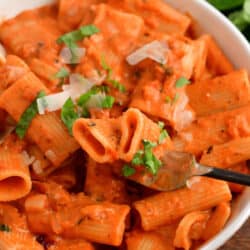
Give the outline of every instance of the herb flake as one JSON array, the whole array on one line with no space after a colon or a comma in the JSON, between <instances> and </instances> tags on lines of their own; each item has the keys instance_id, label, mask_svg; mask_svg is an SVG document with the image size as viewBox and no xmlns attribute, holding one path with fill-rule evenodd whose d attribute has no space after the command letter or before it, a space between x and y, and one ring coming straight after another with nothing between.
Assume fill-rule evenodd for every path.
<instances>
[{"instance_id":1,"label":"herb flake","mask_svg":"<svg viewBox=\"0 0 250 250\"><path fill-rule=\"evenodd\" d=\"M184 77L180 77L176 82L175 84L176 88L181 88L191 83L188 79Z\"/></svg>"},{"instance_id":2,"label":"herb flake","mask_svg":"<svg viewBox=\"0 0 250 250\"><path fill-rule=\"evenodd\" d=\"M122 169L122 173L124 177L129 177L135 174L136 170L132 167L127 164L125 164Z\"/></svg>"},{"instance_id":3,"label":"herb flake","mask_svg":"<svg viewBox=\"0 0 250 250\"><path fill-rule=\"evenodd\" d=\"M25 110L17 124L15 131L19 138L22 139L24 138L27 131L34 117L38 114L37 99L45 96L45 95L44 91L40 91L35 99L26 110Z\"/></svg>"},{"instance_id":4,"label":"herb flake","mask_svg":"<svg viewBox=\"0 0 250 250\"><path fill-rule=\"evenodd\" d=\"M75 106L71 98L68 98L64 105L63 105L61 113L61 119L67 128L71 136L72 134L72 128L75 121L75 120L79 118L79 116L77 112L75 110Z\"/></svg>"}]
</instances>

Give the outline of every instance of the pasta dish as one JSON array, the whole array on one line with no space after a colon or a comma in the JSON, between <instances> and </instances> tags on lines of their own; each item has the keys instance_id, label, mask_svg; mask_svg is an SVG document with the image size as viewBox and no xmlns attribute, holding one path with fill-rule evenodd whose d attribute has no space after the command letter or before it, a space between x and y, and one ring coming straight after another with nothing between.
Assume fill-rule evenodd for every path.
<instances>
[{"instance_id":1,"label":"pasta dish","mask_svg":"<svg viewBox=\"0 0 250 250\"><path fill-rule=\"evenodd\" d=\"M221 168L227 168L243 173L249 173L247 161L250 157L250 89L248 72L244 69L235 69L211 35L205 34L197 37L195 33L196 21L188 14L179 12L161 0L58 0L56 4L26 11L11 19L4 21L0 26L0 131L1 135L0 152L0 250L35 250L106 250L110 249L129 250L156 250L195 249L221 231L230 217L232 196L242 192L244 188L240 185L203 177L194 177L188 180L186 187L168 192L161 192L140 184L146 175L152 181L162 166L162 158L167 151L191 152L200 163Z\"/></svg>"}]
</instances>

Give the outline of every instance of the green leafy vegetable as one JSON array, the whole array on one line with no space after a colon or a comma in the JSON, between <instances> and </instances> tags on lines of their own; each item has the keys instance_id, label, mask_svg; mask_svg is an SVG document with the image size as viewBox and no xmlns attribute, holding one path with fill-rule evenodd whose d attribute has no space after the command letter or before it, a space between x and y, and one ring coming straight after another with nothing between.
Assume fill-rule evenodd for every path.
<instances>
[{"instance_id":1,"label":"green leafy vegetable","mask_svg":"<svg viewBox=\"0 0 250 250\"><path fill-rule=\"evenodd\" d=\"M112 84L113 87L117 89L121 92L123 93L127 91L126 90L125 86L121 84L118 80L112 79L112 75L113 71L109 65L107 63L104 56L102 56L101 59L101 65L104 70L108 72L107 73L106 81Z\"/></svg>"},{"instance_id":2,"label":"green leafy vegetable","mask_svg":"<svg viewBox=\"0 0 250 250\"><path fill-rule=\"evenodd\" d=\"M162 164L160 160L156 158L156 157L153 153L152 149L157 146L157 143L152 142L148 140L142 140L142 143L144 147L144 150L141 150L136 153L133 158L131 162L132 165L134 166L143 165L148 171L154 175L156 175L158 171Z\"/></svg>"},{"instance_id":3,"label":"green leafy vegetable","mask_svg":"<svg viewBox=\"0 0 250 250\"><path fill-rule=\"evenodd\" d=\"M37 115L38 111L37 103L37 99L45 96L45 94L42 90L41 92L39 92L37 96L33 102L31 104L24 112L21 117L16 127L15 131L19 138L22 139L23 139L25 135L28 128L29 128L30 124L35 116Z\"/></svg>"},{"instance_id":4,"label":"green leafy vegetable","mask_svg":"<svg viewBox=\"0 0 250 250\"><path fill-rule=\"evenodd\" d=\"M164 129L165 125L164 122L160 122L162 121L158 122L158 125L160 129L160 134L158 143L161 144L165 139L165 138L169 137L169 135L166 129Z\"/></svg>"},{"instance_id":5,"label":"green leafy vegetable","mask_svg":"<svg viewBox=\"0 0 250 250\"><path fill-rule=\"evenodd\" d=\"M208 2L215 6L218 9L223 11L228 10L229 10L242 6L242 5L244 2L244 0L208 0Z\"/></svg>"},{"instance_id":6,"label":"green leafy vegetable","mask_svg":"<svg viewBox=\"0 0 250 250\"><path fill-rule=\"evenodd\" d=\"M54 76L54 78L60 79L60 81L58 85L60 85L60 86L64 84L65 81L66 80L64 79L68 77L70 73L67 69L63 67L63 68L60 69Z\"/></svg>"},{"instance_id":7,"label":"green leafy vegetable","mask_svg":"<svg viewBox=\"0 0 250 250\"><path fill-rule=\"evenodd\" d=\"M176 82L175 84L176 88L181 88L191 83L188 79L184 77L180 77Z\"/></svg>"},{"instance_id":8,"label":"green leafy vegetable","mask_svg":"<svg viewBox=\"0 0 250 250\"><path fill-rule=\"evenodd\" d=\"M135 175L136 170L130 166L126 164L126 165L123 166L122 171L123 176L128 177L133 175L134 173Z\"/></svg>"},{"instance_id":9,"label":"green leafy vegetable","mask_svg":"<svg viewBox=\"0 0 250 250\"><path fill-rule=\"evenodd\" d=\"M102 100L101 107L103 108L108 108L106 109L111 108L112 108L115 101L115 98L112 96L105 96L106 97Z\"/></svg>"},{"instance_id":10,"label":"green leafy vegetable","mask_svg":"<svg viewBox=\"0 0 250 250\"><path fill-rule=\"evenodd\" d=\"M79 116L75 109L75 106L71 98L68 98L64 105L63 105L61 113L61 119L67 128L70 134L72 135L72 128L75 121L75 120L79 118Z\"/></svg>"},{"instance_id":11,"label":"green leafy vegetable","mask_svg":"<svg viewBox=\"0 0 250 250\"><path fill-rule=\"evenodd\" d=\"M82 107L90 100L91 96L92 96L98 93L99 92L98 88L92 87L94 88L92 88L88 91L80 96L78 100L77 104Z\"/></svg>"},{"instance_id":12,"label":"green leafy vegetable","mask_svg":"<svg viewBox=\"0 0 250 250\"><path fill-rule=\"evenodd\" d=\"M223 11L224 14L227 15L230 20L240 29L249 41L250 39L250 0L208 0L208 2L215 6L218 10Z\"/></svg>"},{"instance_id":13,"label":"green leafy vegetable","mask_svg":"<svg viewBox=\"0 0 250 250\"><path fill-rule=\"evenodd\" d=\"M92 35L101 31L95 26L93 25L86 25L88 26L83 26L76 30L65 34L58 38L57 42L58 44L62 44L64 43L67 47L72 48L73 48L77 47L76 42L83 40L83 39Z\"/></svg>"},{"instance_id":14,"label":"green leafy vegetable","mask_svg":"<svg viewBox=\"0 0 250 250\"><path fill-rule=\"evenodd\" d=\"M11 231L10 227L8 225L4 224L0 224L0 231L9 232Z\"/></svg>"}]
</instances>

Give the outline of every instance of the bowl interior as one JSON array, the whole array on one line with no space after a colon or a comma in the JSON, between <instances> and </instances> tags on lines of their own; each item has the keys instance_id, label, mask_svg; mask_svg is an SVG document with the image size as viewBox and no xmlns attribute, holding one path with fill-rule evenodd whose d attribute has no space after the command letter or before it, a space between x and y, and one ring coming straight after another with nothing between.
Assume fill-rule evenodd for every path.
<instances>
[{"instance_id":1,"label":"bowl interior","mask_svg":"<svg viewBox=\"0 0 250 250\"><path fill-rule=\"evenodd\" d=\"M240 32L221 14L219 12L204 1L196 0L189 1L175 0L165 0L166 2L180 10L191 14L199 23L201 28L200 33L205 32L213 35L225 53L227 55L237 68L246 68L250 73L250 46ZM230 220L222 231L212 239L201 247L200 250L215 250L225 243L242 225L246 221L250 215L250 188L247 188L242 195L239 196L233 203L233 211ZM46 4L54 2L56 0L27 0L23 1L17 0L0 1L0 18L9 18L14 16L24 10L31 9Z\"/></svg>"}]
</instances>

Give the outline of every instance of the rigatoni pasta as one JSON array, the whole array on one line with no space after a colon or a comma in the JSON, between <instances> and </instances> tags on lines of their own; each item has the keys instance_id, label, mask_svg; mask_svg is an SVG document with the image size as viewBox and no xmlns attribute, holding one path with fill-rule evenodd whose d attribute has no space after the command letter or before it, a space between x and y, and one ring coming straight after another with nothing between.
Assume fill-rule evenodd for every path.
<instances>
[{"instance_id":1,"label":"rigatoni pasta","mask_svg":"<svg viewBox=\"0 0 250 250\"><path fill-rule=\"evenodd\" d=\"M249 149L250 141L250 89L248 72L244 69L236 70L210 34L199 36L193 33L194 22L190 16L171 7L162 0L121 0L58 0L54 4L33 10L26 11L0 24L0 41L6 48L7 56L1 60L0 73L0 249L63 250L102 250L107 248L130 250L156 250L195 249L221 231L230 217L232 194L243 192L243 186L202 177L196 177L189 181L185 187L169 192L162 192L155 189L156 184L161 182L161 169L164 163L165 151L182 151L192 153L200 163L249 173L246 162L250 157ZM179 177L177 173L169 182L174 183Z\"/></svg>"}]
</instances>

